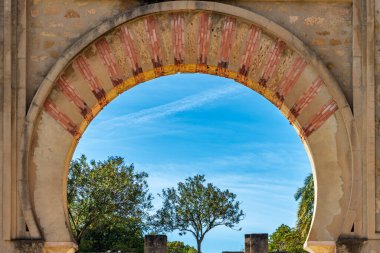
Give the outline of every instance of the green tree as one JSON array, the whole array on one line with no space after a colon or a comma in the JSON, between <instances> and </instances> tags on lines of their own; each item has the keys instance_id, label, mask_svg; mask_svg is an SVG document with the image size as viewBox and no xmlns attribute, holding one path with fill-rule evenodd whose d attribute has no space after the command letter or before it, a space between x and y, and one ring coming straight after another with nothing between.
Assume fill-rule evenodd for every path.
<instances>
[{"instance_id":1,"label":"green tree","mask_svg":"<svg viewBox=\"0 0 380 253\"><path fill-rule=\"evenodd\" d=\"M286 225L283 224L277 228L276 231L269 236L269 251L272 252L281 251L279 252L284 251L288 253L302 253L307 252L303 250L303 243L304 241L296 229L290 227Z\"/></svg>"},{"instance_id":2,"label":"green tree","mask_svg":"<svg viewBox=\"0 0 380 253\"><path fill-rule=\"evenodd\" d=\"M178 241L174 241L172 242L168 242L167 247L168 245L168 253L196 253L197 251L195 248L189 245L186 245L182 242Z\"/></svg>"},{"instance_id":3,"label":"green tree","mask_svg":"<svg viewBox=\"0 0 380 253\"><path fill-rule=\"evenodd\" d=\"M211 183L207 183L203 174L188 178L183 182L178 183L177 188L170 188L162 190L163 203L163 207L157 211L155 222L158 227L165 231L170 231L179 230L181 235L189 232L196 238L197 244L197 252L201 253L201 245L206 234L212 229L218 226L226 226L233 229L244 217L244 213L240 209L240 202L236 200L236 195L228 190L222 191Z\"/></svg>"},{"instance_id":4,"label":"green tree","mask_svg":"<svg viewBox=\"0 0 380 253\"><path fill-rule=\"evenodd\" d=\"M269 240L269 251L284 251L292 253L307 252L303 250L303 244L305 241L309 232L313 214L314 204L314 186L313 177L311 173L304 179L304 185L298 189L294 196L296 201L299 201L297 213L297 220L295 228L291 228L283 224L277 228L277 229L274 233L270 235Z\"/></svg>"},{"instance_id":5,"label":"green tree","mask_svg":"<svg viewBox=\"0 0 380 253\"><path fill-rule=\"evenodd\" d=\"M299 232L304 240L306 240L310 227L313 215L314 205L314 186L313 177L311 173L304 179L304 185L298 189L294 196L296 201L299 201L297 213L297 222L296 227Z\"/></svg>"},{"instance_id":6,"label":"green tree","mask_svg":"<svg viewBox=\"0 0 380 253\"><path fill-rule=\"evenodd\" d=\"M148 190L146 179L149 176L143 172L135 172L133 164L128 166L124 164L124 159L120 157L110 157L106 160L97 162L93 160L88 163L86 156L82 155L81 157L71 162L68 179L68 190L67 194L69 219L74 238L80 247L83 238L91 231L93 236L100 235L99 230L106 229L102 232L106 233L107 229L115 230L119 230L121 224L137 224L143 230L143 222L148 218L148 212L152 207L151 201L152 197ZM99 237L98 240L106 242Z\"/></svg>"},{"instance_id":7,"label":"green tree","mask_svg":"<svg viewBox=\"0 0 380 253\"><path fill-rule=\"evenodd\" d=\"M104 252L108 250L118 250L130 252L140 253L144 253L144 229L141 222L137 220L124 218L118 218L117 220L115 219L113 223L103 223L95 227L91 227L86 233L81 241L80 250L82 252Z\"/></svg>"}]
</instances>

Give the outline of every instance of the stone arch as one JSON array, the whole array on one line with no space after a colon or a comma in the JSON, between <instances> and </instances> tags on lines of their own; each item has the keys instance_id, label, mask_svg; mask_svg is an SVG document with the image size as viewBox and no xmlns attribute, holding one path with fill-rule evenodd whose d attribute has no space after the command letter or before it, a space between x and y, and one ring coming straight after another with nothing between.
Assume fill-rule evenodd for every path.
<instances>
[{"instance_id":1,"label":"stone arch","mask_svg":"<svg viewBox=\"0 0 380 253\"><path fill-rule=\"evenodd\" d=\"M312 226L307 243L310 250L324 249L328 252L334 252L335 242L341 234L348 233L353 221L352 215L346 215L350 207L352 186L354 134L353 119L350 108L339 86L314 53L292 34L271 21L247 10L223 4L198 1L177 1L143 6L100 25L84 36L61 57L46 77L34 98L27 116L25 140L25 168L20 185L20 196L28 226L45 240L45 247L74 248L67 216L66 195L67 169L78 140L96 114L119 94L140 83L155 78L180 72L192 73L199 72L231 78L261 94L274 104L290 121L302 139L314 167L313 171L316 182L316 206Z\"/></svg>"}]
</instances>

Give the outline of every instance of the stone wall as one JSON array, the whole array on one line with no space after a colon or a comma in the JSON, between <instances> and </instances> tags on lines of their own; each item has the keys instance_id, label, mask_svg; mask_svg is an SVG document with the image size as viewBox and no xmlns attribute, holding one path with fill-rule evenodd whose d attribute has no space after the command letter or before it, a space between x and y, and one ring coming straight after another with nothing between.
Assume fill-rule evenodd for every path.
<instances>
[{"instance_id":1,"label":"stone wall","mask_svg":"<svg viewBox=\"0 0 380 253\"><path fill-rule=\"evenodd\" d=\"M375 0L375 72L376 94L376 99L375 97L376 105L376 231L380 233L380 2Z\"/></svg>"},{"instance_id":2,"label":"stone wall","mask_svg":"<svg viewBox=\"0 0 380 253\"><path fill-rule=\"evenodd\" d=\"M345 2L337 1L305 1L301 3L297 1L285 1L281 2L263 1L237 1L237 5L250 10L264 16L285 28L294 34L299 38L318 55L339 82L343 91L349 102L352 106L352 80L351 76L352 70L352 12L353 10L352 5L349 1Z\"/></svg>"},{"instance_id":3,"label":"stone wall","mask_svg":"<svg viewBox=\"0 0 380 253\"><path fill-rule=\"evenodd\" d=\"M291 1L257 1L234 1L235 5L255 12L279 24L293 33L317 53L339 82L348 100L352 105L352 83L351 79L352 63L352 4L348 2L308 1L302 4ZM148 1L125 1L121 0L107 1L96 0L92 1L81 1L69 0L64 2L57 0L39 0L30 2L29 18L30 22L29 33L29 42L30 54L28 58L29 69L27 99L28 104L49 70L62 53L80 38L84 34L106 20L131 10L137 6L144 5Z\"/></svg>"}]
</instances>

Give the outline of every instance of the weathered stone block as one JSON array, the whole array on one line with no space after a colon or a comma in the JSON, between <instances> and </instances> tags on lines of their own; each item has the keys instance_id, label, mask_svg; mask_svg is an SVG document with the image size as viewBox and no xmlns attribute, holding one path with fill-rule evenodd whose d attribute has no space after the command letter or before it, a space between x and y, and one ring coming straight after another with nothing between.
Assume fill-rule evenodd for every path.
<instances>
[{"instance_id":1,"label":"weathered stone block","mask_svg":"<svg viewBox=\"0 0 380 253\"><path fill-rule=\"evenodd\" d=\"M246 234L245 237L245 253L268 253L268 234Z\"/></svg>"},{"instance_id":2,"label":"weathered stone block","mask_svg":"<svg viewBox=\"0 0 380 253\"><path fill-rule=\"evenodd\" d=\"M16 242L15 240L15 245L16 253L43 253L43 246L44 244L42 240L17 240Z\"/></svg>"},{"instance_id":3,"label":"weathered stone block","mask_svg":"<svg viewBox=\"0 0 380 253\"><path fill-rule=\"evenodd\" d=\"M167 236L165 235L146 235L144 239L144 253L167 253Z\"/></svg>"}]
</instances>

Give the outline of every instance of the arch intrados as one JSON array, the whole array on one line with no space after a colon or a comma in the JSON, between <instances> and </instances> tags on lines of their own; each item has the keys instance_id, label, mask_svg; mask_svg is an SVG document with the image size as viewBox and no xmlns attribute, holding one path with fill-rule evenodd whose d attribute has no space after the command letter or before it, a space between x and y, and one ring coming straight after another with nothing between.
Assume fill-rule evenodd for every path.
<instances>
[{"instance_id":1,"label":"arch intrados","mask_svg":"<svg viewBox=\"0 0 380 253\"><path fill-rule=\"evenodd\" d=\"M304 57L309 64L312 65L323 80L329 92L337 104L344 123L346 133L350 137L352 126L352 113L346 100L337 83L315 54L303 44L300 40L290 33L273 22L267 19L249 11L240 8L218 3L198 1L180 1L176 2L167 2L140 7L101 24L89 32L68 49L56 63L43 81L34 98L28 112L26 122L26 154L29 154L37 121L46 99L49 95L54 87L55 81L73 59L95 41L103 35L123 24L147 15L158 13L186 10L200 10L220 13L224 15L239 17L259 27L268 34L281 39L292 49ZM21 197L23 203L23 207L26 212L32 212L33 208L30 204L30 200L24 196L29 196L28 190L28 186L24 184L27 180L28 174L27 170L24 170L20 181ZM305 139L304 142L308 148L311 158L313 157L312 149L310 149L308 139ZM29 157L24 157L24 161L27 168ZM28 224L34 223L32 218L29 218ZM72 154L69 154L70 159ZM29 217L33 216L31 213Z\"/></svg>"}]
</instances>

